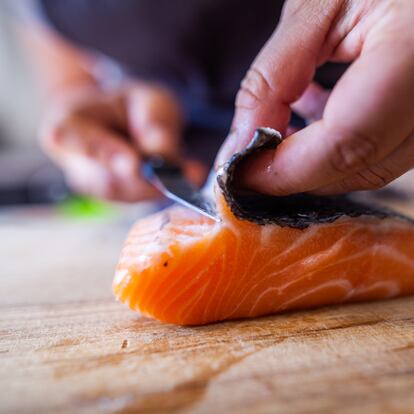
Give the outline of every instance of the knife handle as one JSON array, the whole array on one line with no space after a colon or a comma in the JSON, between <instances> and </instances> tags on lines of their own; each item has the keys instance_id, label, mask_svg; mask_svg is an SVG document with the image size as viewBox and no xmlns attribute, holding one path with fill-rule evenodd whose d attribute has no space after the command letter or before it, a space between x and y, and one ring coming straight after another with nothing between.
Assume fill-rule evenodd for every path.
<instances>
[{"instance_id":1,"label":"knife handle","mask_svg":"<svg viewBox=\"0 0 414 414\"><path fill-rule=\"evenodd\" d=\"M142 173L144 177L151 181L157 176L162 175L182 175L182 169L180 165L174 161L168 160L164 157L159 155L154 156L146 157L142 166Z\"/></svg>"}]
</instances>

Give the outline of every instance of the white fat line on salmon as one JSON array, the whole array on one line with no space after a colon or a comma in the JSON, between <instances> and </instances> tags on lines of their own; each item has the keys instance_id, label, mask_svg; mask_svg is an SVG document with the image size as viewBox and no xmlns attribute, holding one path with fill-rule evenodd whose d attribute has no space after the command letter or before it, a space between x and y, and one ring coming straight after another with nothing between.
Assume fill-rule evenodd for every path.
<instances>
[{"instance_id":1,"label":"white fat line on salmon","mask_svg":"<svg viewBox=\"0 0 414 414\"><path fill-rule=\"evenodd\" d=\"M229 318L233 316L237 311L244 303L251 293L258 285L268 281L273 278L289 271L296 266L301 266L303 261L307 259L312 256L319 256L324 255L326 259L335 254L342 248L345 241L364 226L362 225L353 229L331 246L327 251L319 252L318 253L309 255L302 259L282 268L275 272L271 273L254 285L249 287L249 288L238 305L230 314L225 316ZM279 287L280 291L285 288L285 287L298 282L309 276L313 272L306 272L301 278L297 279ZM285 251L280 254L278 258L287 252ZM319 226L314 230L316 231L320 228ZM322 270L325 268L323 267L317 270ZM262 268L264 270L267 266L267 265ZM275 258L272 262L274 263ZM296 246L297 248L300 244Z\"/></svg>"},{"instance_id":2,"label":"white fat line on salmon","mask_svg":"<svg viewBox=\"0 0 414 414\"><path fill-rule=\"evenodd\" d=\"M317 292L325 289L334 287L338 287L344 290L344 297L340 299L341 301L345 300L347 293L352 287L351 283L346 279L337 279L335 280L331 280L323 283L315 287L313 287L304 291L300 294L280 304L271 311L273 312L283 310L290 306L296 302L309 296Z\"/></svg>"},{"instance_id":3,"label":"white fat line on salmon","mask_svg":"<svg viewBox=\"0 0 414 414\"><path fill-rule=\"evenodd\" d=\"M414 270L414 260L411 259L400 251L401 250L397 250L392 246L387 245L383 244L381 244L376 246L377 251L378 251L382 253L387 256L387 255L393 259L398 259L398 260Z\"/></svg>"},{"instance_id":4,"label":"white fat line on salmon","mask_svg":"<svg viewBox=\"0 0 414 414\"><path fill-rule=\"evenodd\" d=\"M291 253L295 250L300 248L304 243L315 236L322 228L318 225L306 229L306 232L302 233L300 237L296 238L288 248L282 251L274 257L268 262L267 262L260 268L255 270L255 273L261 273L267 268L274 265L275 262L281 258ZM274 231L281 229L278 226Z\"/></svg>"},{"instance_id":5,"label":"white fat line on salmon","mask_svg":"<svg viewBox=\"0 0 414 414\"><path fill-rule=\"evenodd\" d=\"M313 271L307 272L300 278L294 281L286 283L286 284L279 287L281 293L287 288L301 281L305 278L309 277L320 271L325 270L331 266L337 266L335 265L346 263L347 261L354 260L367 253L371 253L372 247L369 246L359 252L335 262L336 263L329 263L328 265L321 268ZM397 256L408 266L414 269L414 265L413 261L407 259L407 257L403 255L396 250L392 247L388 246L378 246L383 254L393 259ZM353 286L353 289L357 289L359 286Z\"/></svg>"},{"instance_id":6,"label":"white fat line on salmon","mask_svg":"<svg viewBox=\"0 0 414 414\"><path fill-rule=\"evenodd\" d=\"M179 299L192 287L203 278L203 277L210 269L212 265L211 262L207 267L203 269L203 271L198 273L197 276L193 277L190 283L186 284L186 285L185 289L179 291L179 293L174 296L169 301L164 303L164 307L163 314L167 313L169 307L173 306L175 302ZM203 286L199 291L195 298L194 297L189 301L190 305L197 298L200 293L204 291L206 286ZM185 310L189 305L188 302L184 309Z\"/></svg>"},{"instance_id":7,"label":"white fat line on salmon","mask_svg":"<svg viewBox=\"0 0 414 414\"><path fill-rule=\"evenodd\" d=\"M125 280L126 281L128 280L126 279L129 275L129 273L128 269L119 269L118 271L117 269L114 279L114 285L118 285Z\"/></svg>"},{"instance_id":8,"label":"white fat line on salmon","mask_svg":"<svg viewBox=\"0 0 414 414\"><path fill-rule=\"evenodd\" d=\"M157 301L154 305L159 302L163 300L164 298L168 296L168 292L172 290L175 286L185 279L186 275L191 273L198 265L200 261L200 257L199 260L194 262L190 265L188 269L183 270L181 273L181 277L177 277L172 284L168 284L168 289L165 289L164 294L158 297ZM184 292L188 290L198 279L197 277L190 277L191 283L187 284L185 289L181 291L172 299L170 297L170 301L164 304L166 309L173 300L174 300ZM212 246L214 237L209 237L209 239L205 249L207 253ZM177 258L174 260L177 261Z\"/></svg>"},{"instance_id":9,"label":"white fat line on salmon","mask_svg":"<svg viewBox=\"0 0 414 414\"><path fill-rule=\"evenodd\" d=\"M400 293L400 288L399 284L395 281L387 280L378 281L371 285L365 286L362 285L354 288L347 296L346 299L354 297L358 295L365 294L378 289L384 289L388 291L387 298L390 298L396 296Z\"/></svg>"},{"instance_id":10,"label":"white fat line on salmon","mask_svg":"<svg viewBox=\"0 0 414 414\"><path fill-rule=\"evenodd\" d=\"M228 251L234 247L229 244L224 244L225 248L223 254L226 256L225 265L222 270L222 280L226 279L226 274L227 276L231 275L230 270L230 266L234 266L238 263L239 257L241 254L241 249L242 243L240 239L237 234L236 234L228 228L221 230L224 231L230 231L230 232L236 240L237 246L236 250ZM229 288L231 288L232 284L231 277L227 277L228 281L226 285L220 289L221 296L216 306L215 318L219 317L218 316L218 312L220 312L221 306Z\"/></svg>"},{"instance_id":11,"label":"white fat line on salmon","mask_svg":"<svg viewBox=\"0 0 414 414\"><path fill-rule=\"evenodd\" d=\"M214 299L217 292L218 287L221 286L222 279L225 275L226 263L229 262L225 259L227 258L226 252L223 252L220 256L219 258L221 266L218 268L221 270L218 277L216 279L216 283L213 292L209 295L209 299L207 303L206 304L203 314L203 321L207 320L207 316L206 315L210 305L211 301Z\"/></svg>"},{"instance_id":12,"label":"white fat line on salmon","mask_svg":"<svg viewBox=\"0 0 414 414\"><path fill-rule=\"evenodd\" d=\"M314 270L304 272L301 277L295 280L290 281L279 287L281 292L286 289L296 284L301 282L305 279L310 278L316 274L330 268L328 267L336 266L339 264L343 264L349 261L354 260L366 254L371 252L371 247L361 250L354 254L341 259L334 262L328 262L326 265Z\"/></svg>"},{"instance_id":13,"label":"white fat line on salmon","mask_svg":"<svg viewBox=\"0 0 414 414\"><path fill-rule=\"evenodd\" d=\"M211 278L204 286L187 304L182 310L179 314L179 319L185 320L192 312L194 309L199 303L208 289L210 285L211 281Z\"/></svg>"},{"instance_id":14,"label":"white fat line on salmon","mask_svg":"<svg viewBox=\"0 0 414 414\"><path fill-rule=\"evenodd\" d=\"M264 245L265 246L269 244L271 242L273 233L274 233L274 226L269 225L267 226L263 226L260 233L260 245L262 246Z\"/></svg>"}]
</instances>

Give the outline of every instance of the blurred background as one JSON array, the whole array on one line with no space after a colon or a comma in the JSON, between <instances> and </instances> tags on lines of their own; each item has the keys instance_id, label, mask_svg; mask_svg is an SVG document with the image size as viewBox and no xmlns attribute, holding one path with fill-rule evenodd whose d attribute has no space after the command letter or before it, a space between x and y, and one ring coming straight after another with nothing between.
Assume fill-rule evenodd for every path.
<instances>
[{"instance_id":1,"label":"blurred background","mask_svg":"<svg viewBox=\"0 0 414 414\"><path fill-rule=\"evenodd\" d=\"M37 147L35 144L36 129L40 114L40 96L37 90L31 69L20 43L15 30L8 14L0 8L0 125L0 143L2 150L6 149L19 148L23 151L30 151Z\"/></svg>"},{"instance_id":2,"label":"blurred background","mask_svg":"<svg viewBox=\"0 0 414 414\"><path fill-rule=\"evenodd\" d=\"M59 169L54 166L42 152L37 142L37 130L41 116L43 105L40 92L30 63L20 42L11 12L4 6L8 3L4 2L0 4L0 153L0 205L15 205L57 202L67 199L69 192ZM395 189L407 195L414 193L414 173L410 172L389 187L387 191Z\"/></svg>"},{"instance_id":3,"label":"blurred background","mask_svg":"<svg viewBox=\"0 0 414 414\"><path fill-rule=\"evenodd\" d=\"M42 111L41 93L38 89L33 69L23 48L17 32L15 22L5 3L0 5L0 152L0 205L19 205L59 201L67 196L68 192L61 173L48 159L39 148L37 137L37 130Z\"/></svg>"}]
</instances>

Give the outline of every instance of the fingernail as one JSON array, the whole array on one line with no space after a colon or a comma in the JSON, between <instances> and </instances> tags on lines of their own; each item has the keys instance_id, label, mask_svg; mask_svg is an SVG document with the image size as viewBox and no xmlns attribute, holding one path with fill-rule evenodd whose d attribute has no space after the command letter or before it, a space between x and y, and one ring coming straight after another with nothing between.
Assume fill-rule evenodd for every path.
<instances>
[{"instance_id":1,"label":"fingernail","mask_svg":"<svg viewBox=\"0 0 414 414\"><path fill-rule=\"evenodd\" d=\"M80 177L99 176L103 176L105 172L104 168L94 160L81 156L73 155L68 157L66 161L66 167L69 171L73 171L75 173Z\"/></svg>"},{"instance_id":2,"label":"fingernail","mask_svg":"<svg viewBox=\"0 0 414 414\"><path fill-rule=\"evenodd\" d=\"M132 175L133 173L133 164L129 158L124 155L120 154L116 154L111 160L111 168L115 174L116 175L120 177L128 177Z\"/></svg>"},{"instance_id":3,"label":"fingernail","mask_svg":"<svg viewBox=\"0 0 414 414\"><path fill-rule=\"evenodd\" d=\"M110 180L109 173L105 169L105 168L94 161L81 156L70 156L66 163L66 167L68 170L68 177L71 184L83 193L87 193L96 194L99 189L107 186Z\"/></svg>"},{"instance_id":4,"label":"fingernail","mask_svg":"<svg viewBox=\"0 0 414 414\"><path fill-rule=\"evenodd\" d=\"M269 177L272 171L272 163L273 155L271 151L265 151L251 159L243 165L241 167L238 173L238 177L243 185L247 188L254 191L266 193L268 185L269 178L271 179L275 177Z\"/></svg>"},{"instance_id":5,"label":"fingernail","mask_svg":"<svg viewBox=\"0 0 414 414\"><path fill-rule=\"evenodd\" d=\"M150 154L157 153L161 154L170 155L177 153L177 140L172 132L162 127L151 127L146 134L145 139L143 142L145 151Z\"/></svg>"}]
</instances>

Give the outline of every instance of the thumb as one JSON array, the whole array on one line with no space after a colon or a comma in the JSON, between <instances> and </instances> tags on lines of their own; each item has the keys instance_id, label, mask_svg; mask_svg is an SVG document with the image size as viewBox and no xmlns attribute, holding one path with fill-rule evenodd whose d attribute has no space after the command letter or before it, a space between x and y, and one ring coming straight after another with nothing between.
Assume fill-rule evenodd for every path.
<instances>
[{"instance_id":1,"label":"thumb","mask_svg":"<svg viewBox=\"0 0 414 414\"><path fill-rule=\"evenodd\" d=\"M215 165L222 165L234 153L244 148L250 140L256 128L262 126L275 128L284 134L290 118L290 105L300 97L312 80L317 66L328 56L330 51L324 49L324 43L333 21L340 10L341 1L327 2L323 0L309 1L292 0L287 2L278 28L273 34L254 61L241 84L235 103L235 113L232 124L232 130L222 147Z\"/></svg>"},{"instance_id":2,"label":"thumb","mask_svg":"<svg viewBox=\"0 0 414 414\"><path fill-rule=\"evenodd\" d=\"M161 155L172 158L178 158L180 151L180 139L183 121L183 117L181 111L178 101L169 93L165 90L159 87L144 85L139 85L134 87L127 95L127 107L128 121L130 132L141 153L148 155Z\"/></svg>"}]
</instances>

